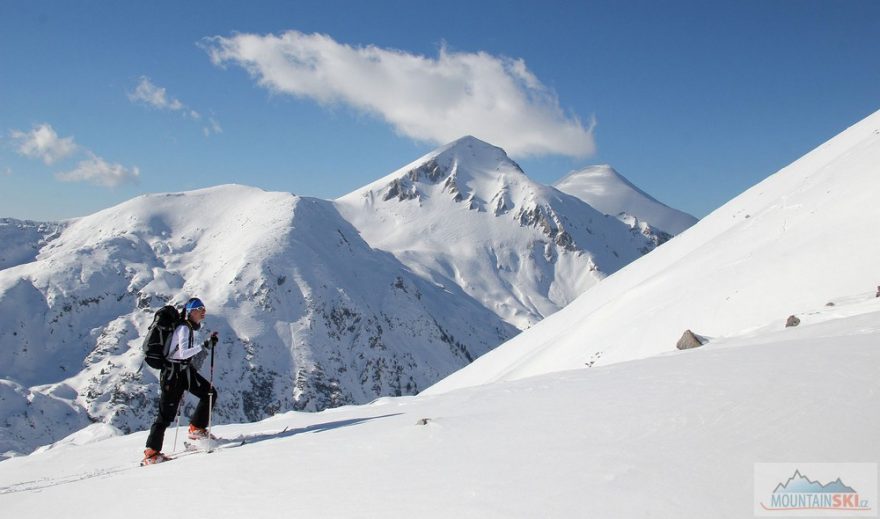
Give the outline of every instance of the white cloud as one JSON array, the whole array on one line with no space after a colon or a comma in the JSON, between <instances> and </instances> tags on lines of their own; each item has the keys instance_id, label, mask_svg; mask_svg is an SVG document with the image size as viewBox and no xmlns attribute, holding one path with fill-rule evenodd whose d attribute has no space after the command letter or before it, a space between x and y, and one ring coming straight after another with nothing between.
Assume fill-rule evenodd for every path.
<instances>
[{"instance_id":1,"label":"white cloud","mask_svg":"<svg viewBox=\"0 0 880 519\"><path fill-rule=\"evenodd\" d=\"M18 153L25 156L42 160L45 164L49 165L72 154L77 151L78 147L75 143L73 137L60 138L51 125L45 123L35 127L32 131L26 132L11 130L11 137L16 144Z\"/></svg>"},{"instance_id":2,"label":"white cloud","mask_svg":"<svg viewBox=\"0 0 880 519\"><path fill-rule=\"evenodd\" d=\"M142 102L159 109L164 109L174 111L181 111L186 110L186 106L182 102L177 99L169 97L165 88L155 85L147 76L142 76L134 92L128 94L129 99L134 102Z\"/></svg>"},{"instance_id":3,"label":"white cloud","mask_svg":"<svg viewBox=\"0 0 880 519\"><path fill-rule=\"evenodd\" d=\"M130 169L118 164L113 164L89 152L89 158L79 162L76 168L70 171L56 174L56 179L67 182L85 182L104 187L116 187L125 183L135 183L140 175L140 170L136 166Z\"/></svg>"},{"instance_id":4,"label":"white cloud","mask_svg":"<svg viewBox=\"0 0 880 519\"><path fill-rule=\"evenodd\" d=\"M245 68L260 85L274 92L312 99L323 104L342 103L384 119L400 133L419 140L435 143L445 143L469 134L503 147L514 156L553 154L581 157L594 153L593 121L585 127L577 117L564 113L555 94L527 69L524 60L493 56L485 52L469 53L451 52L444 48L433 58L375 46L355 47L338 43L329 36L290 31L281 35L238 34L228 38L219 36L203 40L202 45L216 66L231 63Z\"/></svg>"}]
</instances>

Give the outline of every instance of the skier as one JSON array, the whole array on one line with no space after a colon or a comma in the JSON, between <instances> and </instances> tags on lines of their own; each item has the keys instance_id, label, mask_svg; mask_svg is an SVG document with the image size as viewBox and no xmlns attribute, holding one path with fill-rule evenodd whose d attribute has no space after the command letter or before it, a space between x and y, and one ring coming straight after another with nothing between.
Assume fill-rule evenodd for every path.
<instances>
[{"instance_id":1,"label":"skier","mask_svg":"<svg viewBox=\"0 0 880 519\"><path fill-rule=\"evenodd\" d=\"M204 377L200 375L194 362L197 355L216 346L219 338L216 331L201 345L195 343L195 331L199 330L206 315L206 308L200 299L192 298L185 304L182 316L183 320L175 329L169 346L165 364L160 373L160 397L157 417L151 428L146 444L142 465L158 463L171 459L161 452L166 428L171 424L175 417L185 391L188 391L200 399L190 422L188 437L193 440L200 440L208 438L207 426L209 419L209 408L217 402L217 391Z\"/></svg>"}]
</instances>

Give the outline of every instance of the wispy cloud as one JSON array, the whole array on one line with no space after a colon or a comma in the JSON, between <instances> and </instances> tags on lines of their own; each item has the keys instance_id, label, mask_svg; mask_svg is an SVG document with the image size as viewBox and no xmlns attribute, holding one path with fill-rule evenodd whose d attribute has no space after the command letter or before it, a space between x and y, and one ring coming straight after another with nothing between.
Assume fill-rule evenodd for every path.
<instances>
[{"instance_id":1,"label":"wispy cloud","mask_svg":"<svg viewBox=\"0 0 880 519\"><path fill-rule=\"evenodd\" d=\"M62 172L55 175L58 180L66 182L85 182L104 187L117 187L125 183L136 183L141 173L137 167L127 168L119 164L109 163L104 159L89 152L89 156L86 160L80 161L75 169L66 172Z\"/></svg>"},{"instance_id":2,"label":"wispy cloud","mask_svg":"<svg viewBox=\"0 0 880 519\"><path fill-rule=\"evenodd\" d=\"M0 175L1 176L7 177L11 177L13 174L13 172L11 168L9 167L5 167Z\"/></svg>"},{"instance_id":3,"label":"wispy cloud","mask_svg":"<svg viewBox=\"0 0 880 519\"><path fill-rule=\"evenodd\" d=\"M133 102L140 102L158 109L183 112L185 114L194 114L194 118L200 118L198 113L190 110L179 100L168 95L165 88L157 86L147 76L142 76L137 86L134 91L128 93L129 99Z\"/></svg>"},{"instance_id":4,"label":"wispy cloud","mask_svg":"<svg viewBox=\"0 0 880 519\"><path fill-rule=\"evenodd\" d=\"M12 130L10 134L19 154L25 156L42 160L45 164L50 165L75 153L79 148L72 137L60 138L50 124L40 124L29 132Z\"/></svg>"},{"instance_id":5,"label":"wispy cloud","mask_svg":"<svg viewBox=\"0 0 880 519\"><path fill-rule=\"evenodd\" d=\"M166 88L156 85L148 76L142 76L133 92L128 92L128 97L132 102L144 104L160 110L166 110L180 113L185 117L197 121L202 121L203 117L200 113L178 99L169 95ZM222 129L218 121L214 117L209 117L207 122L203 124L202 129L205 136L222 133Z\"/></svg>"},{"instance_id":6,"label":"wispy cloud","mask_svg":"<svg viewBox=\"0 0 880 519\"><path fill-rule=\"evenodd\" d=\"M382 118L400 133L415 139L435 143L444 143L469 134L503 147L514 156L554 154L581 157L594 153L593 122L584 125L578 117L563 112L555 93L544 85L527 67L523 60L496 56L483 52L470 53L450 51L443 47L436 58L372 46L355 47L337 42L327 35L290 31L280 35L237 34L231 37L208 37L200 43L216 66L231 64L243 67L261 86L274 92L312 99L322 104L341 103Z\"/></svg>"}]
</instances>

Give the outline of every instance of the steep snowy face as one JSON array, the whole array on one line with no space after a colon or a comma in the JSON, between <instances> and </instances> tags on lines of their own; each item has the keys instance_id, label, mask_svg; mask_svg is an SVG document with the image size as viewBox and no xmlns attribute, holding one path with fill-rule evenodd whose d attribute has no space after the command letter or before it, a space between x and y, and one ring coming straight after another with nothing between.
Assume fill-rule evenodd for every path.
<instances>
[{"instance_id":1,"label":"steep snowy face","mask_svg":"<svg viewBox=\"0 0 880 519\"><path fill-rule=\"evenodd\" d=\"M669 207L655 199L637 187L610 166L606 165L597 165L575 171L553 184L555 188L582 200L603 213L617 217L626 223L656 235L661 242L668 240L670 236L678 235L698 221L696 217Z\"/></svg>"},{"instance_id":2,"label":"steep snowy face","mask_svg":"<svg viewBox=\"0 0 880 519\"><path fill-rule=\"evenodd\" d=\"M380 180L336 200L338 209L373 247L391 252L415 272L442 286L457 286L508 322L523 330L558 310L606 276L653 249L657 241L635 229L601 213L579 199L533 181L500 149L472 137L464 137L431 153Z\"/></svg>"},{"instance_id":3,"label":"steep snowy face","mask_svg":"<svg viewBox=\"0 0 880 519\"><path fill-rule=\"evenodd\" d=\"M569 306L428 390L436 393L460 387L629 360L675 350L678 339L689 329L713 341L784 329L788 315L797 315L805 326L817 317L823 309L864 304L876 311L880 298L875 297L878 284L877 261L880 256L880 241L866 236L864 222L880 222L880 179L877 168L880 163L880 112L875 113L724 205L677 238L611 276Z\"/></svg>"},{"instance_id":4,"label":"steep snowy face","mask_svg":"<svg viewBox=\"0 0 880 519\"><path fill-rule=\"evenodd\" d=\"M348 403L363 403L379 396L415 393L514 335L517 331L455 287L442 289L412 274L391 255L369 247L330 202L238 186L225 186L186 193L144 196L68 224L57 237L42 246L33 261L0 270L0 377L3 381L0 419L11 425L0 436L0 451L26 452L68 434L92 421L102 421L126 431L144 429L154 417L157 388L156 373L142 364L141 341L154 311L166 303L179 304L197 294L209 307L204 333L220 332L214 380L221 393L215 416L220 421L254 421L288 409L316 410Z\"/></svg>"}]
</instances>

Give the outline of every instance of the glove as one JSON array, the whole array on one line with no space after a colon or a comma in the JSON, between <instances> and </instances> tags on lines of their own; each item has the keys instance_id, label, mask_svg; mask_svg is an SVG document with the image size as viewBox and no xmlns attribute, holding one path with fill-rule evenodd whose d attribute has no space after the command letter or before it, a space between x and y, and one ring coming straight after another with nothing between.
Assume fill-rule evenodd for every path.
<instances>
[{"instance_id":1,"label":"glove","mask_svg":"<svg viewBox=\"0 0 880 519\"><path fill-rule=\"evenodd\" d=\"M213 349L219 341L218 332L214 331L209 338L204 341L204 348L209 349Z\"/></svg>"}]
</instances>

